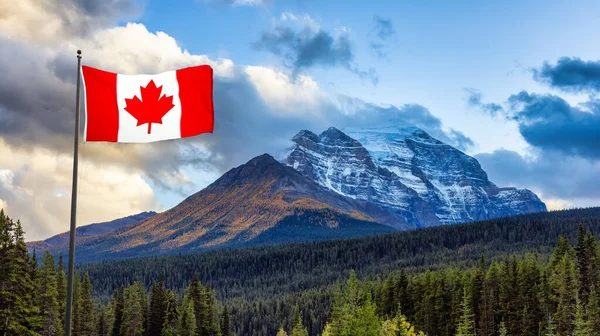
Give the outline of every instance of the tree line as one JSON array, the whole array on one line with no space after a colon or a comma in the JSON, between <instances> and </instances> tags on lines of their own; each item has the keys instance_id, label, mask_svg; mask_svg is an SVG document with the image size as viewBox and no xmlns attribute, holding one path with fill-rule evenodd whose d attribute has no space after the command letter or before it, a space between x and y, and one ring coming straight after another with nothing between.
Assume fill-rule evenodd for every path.
<instances>
[{"instance_id":1,"label":"tree line","mask_svg":"<svg viewBox=\"0 0 600 336\"><path fill-rule=\"evenodd\" d=\"M546 260L537 254L515 255L489 263L481 256L478 266L468 269L450 268L443 270L409 274L404 270L394 271L382 281L358 281L353 270L343 289L338 286L334 291L333 302L320 336L377 336L410 335L461 336L505 336L509 335L546 336L600 336L600 245L597 239L580 225L574 246L565 236L560 237L554 251ZM302 327L302 318L297 316L290 334L294 336L309 334ZM279 335L285 335L287 330L280 330Z\"/></svg>"},{"instance_id":2,"label":"tree line","mask_svg":"<svg viewBox=\"0 0 600 336\"><path fill-rule=\"evenodd\" d=\"M216 300L214 293L209 286L202 284L197 276L193 276L184 294L180 295L166 288L163 281L153 283L149 292L139 281L116 289L112 299L106 303L102 303L95 299L91 279L87 272L83 277L76 272L73 284L73 308L72 335L77 336L231 336L229 312ZM64 333L66 294L66 280L62 256L60 256L57 265L53 256L47 251L44 255L39 263L36 253L29 254L24 241L24 234L20 221L15 222L0 209L0 335L9 336L58 336Z\"/></svg>"},{"instance_id":3,"label":"tree line","mask_svg":"<svg viewBox=\"0 0 600 336\"><path fill-rule=\"evenodd\" d=\"M92 277L94 289L98 295L107 299L117 287L130 284L133 279L139 281L148 287L162 275L169 288L182 292L194 273L214 289L218 298L222 300L241 298L252 300L302 292L309 288L321 288L346 279L353 268L360 277L386 276L391 271L401 268L411 272L421 272L433 269L443 269L449 266L469 267L477 264L479 258L482 254L490 261L507 255L534 252L550 255L560 235L565 235L572 240L576 239L577 228L580 223L593 232L600 232L600 208L589 208L500 218L480 222L429 228L362 238L213 251L195 254L149 257L98 262L78 266L82 273L89 272Z\"/></svg>"},{"instance_id":4,"label":"tree line","mask_svg":"<svg viewBox=\"0 0 600 336\"><path fill-rule=\"evenodd\" d=\"M319 262L333 257L328 253L341 251L338 245L350 246L349 253L359 250L375 256L383 249L364 242L382 242L376 237L355 240L291 246L323 246L328 248L298 251L293 254L301 257L284 260L290 254L290 246L263 248L277 253L271 255L258 253L255 249L205 254L212 257L239 256L245 251L255 260L247 263L245 272L232 260L228 267L214 271L227 275L232 287L219 287L226 299L221 303L203 273L193 272L196 264L187 264L187 268L170 269L158 257L116 262L112 265L131 265L133 270L145 268L149 278L141 280L121 267L110 270L111 262L80 267L74 283L74 335L259 335L323 335L331 336L388 335L493 336L516 335L563 336L600 335L600 246L594 235L583 227L597 228L597 225L575 225L571 232L574 220L596 224L597 218L572 211L513 219L513 230L501 220L479 227L468 224L452 230L479 230L458 238L445 237L429 238L421 233L412 233L417 239L390 253L407 255L420 266L393 267L379 270L383 277L366 273L363 263L371 258L336 256L351 268L363 269L363 273L324 271L333 264ZM23 240L24 233L19 222L14 222L0 211L0 335L60 335L64 319L65 279L61 257L56 266L54 257L46 253L39 264L35 253L29 254ZM437 257L446 251L453 257L428 269L422 265L428 250ZM106 278L122 283L108 296L99 291L94 283L106 283ZM456 250L468 251L462 258L471 259L475 252L485 251L471 267L460 261ZM523 234L528 233L542 238L538 249L543 253L521 253L535 250ZM498 244L498 231L506 234L503 239L514 242L503 251ZM423 243L441 238L447 242L442 247L427 246ZM553 249L545 249L551 236L559 232L566 232L555 240ZM241 291L249 287L251 294L246 297L226 293ZM315 273L302 276L297 271L307 269L308 265L316 269ZM555 224L544 228L534 221L543 217L542 222ZM492 242L492 246L474 243L485 238ZM189 274L192 281L182 286L184 276ZM180 256L168 260L196 258L201 256ZM452 249L448 245L455 240L463 241ZM237 282L231 273L239 271ZM278 286L276 293L267 284ZM284 266L284 271L268 273ZM534 231L536 227L552 234ZM489 251L502 251L490 257ZM89 272L101 266L102 272ZM422 251L421 260L415 251ZM273 295L284 288L283 294Z\"/></svg>"}]
</instances>

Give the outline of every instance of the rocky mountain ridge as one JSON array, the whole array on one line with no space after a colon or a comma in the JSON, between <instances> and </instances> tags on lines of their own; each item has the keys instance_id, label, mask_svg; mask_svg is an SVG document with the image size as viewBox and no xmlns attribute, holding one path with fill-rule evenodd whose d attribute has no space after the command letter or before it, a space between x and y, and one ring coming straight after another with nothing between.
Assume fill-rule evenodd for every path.
<instances>
[{"instance_id":1,"label":"rocky mountain ridge","mask_svg":"<svg viewBox=\"0 0 600 336\"><path fill-rule=\"evenodd\" d=\"M546 211L546 206L534 193L526 189L500 188L490 181L476 159L432 137L420 128L410 127L362 128L347 129L345 133L333 126L318 135L306 130L301 131L292 139L294 145L281 161L326 188L348 197L371 202L399 214L414 228L459 223L534 212Z\"/></svg>"}]
</instances>

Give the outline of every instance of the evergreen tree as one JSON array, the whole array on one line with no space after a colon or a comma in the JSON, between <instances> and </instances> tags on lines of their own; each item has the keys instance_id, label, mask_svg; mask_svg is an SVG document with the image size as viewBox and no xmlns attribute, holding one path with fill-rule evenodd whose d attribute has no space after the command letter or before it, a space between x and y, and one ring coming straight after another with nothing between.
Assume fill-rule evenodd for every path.
<instances>
[{"instance_id":1,"label":"evergreen tree","mask_svg":"<svg viewBox=\"0 0 600 336\"><path fill-rule=\"evenodd\" d=\"M29 260L29 267L28 272L29 270L31 280L35 283L36 283L38 279L37 268L38 263L36 249L34 248L31 256ZM36 300L35 296L33 299Z\"/></svg>"},{"instance_id":2,"label":"evergreen tree","mask_svg":"<svg viewBox=\"0 0 600 336\"><path fill-rule=\"evenodd\" d=\"M308 336L308 332L307 331L303 324L301 315L299 309L298 305L297 304L294 308L293 317L292 316L293 327L290 336Z\"/></svg>"},{"instance_id":3,"label":"evergreen tree","mask_svg":"<svg viewBox=\"0 0 600 336\"><path fill-rule=\"evenodd\" d=\"M349 309L347 305L339 287L335 289L334 300L332 307L332 317L330 322L326 326L327 333L331 336L342 336L349 335L350 329L350 314Z\"/></svg>"},{"instance_id":4,"label":"evergreen tree","mask_svg":"<svg viewBox=\"0 0 600 336\"><path fill-rule=\"evenodd\" d=\"M600 336L600 294L597 290L595 285L590 292L590 299L588 305L588 318L590 330L590 336Z\"/></svg>"},{"instance_id":5,"label":"evergreen tree","mask_svg":"<svg viewBox=\"0 0 600 336\"><path fill-rule=\"evenodd\" d=\"M590 336L592 330L591 330L589 322L585 320L584 316L583 309L581 302L578 300L576 307L576 314L574 323L574 327L573 336Z\"/></svg>"},{"instance_id":6,"label":"evergreen tree","mask_svg":"<svg viewBox=\"0 0 600 336\"><path fill-rule=\"evenodd\" d=\"M577 277L578 291L578 296L582 303L583 307L587 307L590 291L593 283L592 274L592 270L594 246L589 246L589 242L586 237L582 223L578 226L577 244L575 248L576 254Z\"/></svg>"},{"instance_id":7,"label":"evergreen tree","mask_svg":"<svg viewBox=\"0 0 600 336\"><path fill-rule=\"evenodd\" d=\"M67 287L63 261L62 252L59 256L59 259L56 271L57 295L58 308L60 319L60 325L64 326L66 310L66 287Z\"/></svg>"},{"instance_id":8,"label":"evergreen tree","mask_svg":"<svg viewBox=\"0 0 600 336\"><path fill-rule=\"evenodd\" d=\"M471 305L472 311L477 313L481 311L481 303L483 299L483 291L486 271L487 267L486 266L485 258L482 254L480 257L479 264L474 273L472 282L471 287ZM480 336L482 327L481 326L478 319L475 319L475 332Z\"/></svg>"},{"instance_id":9,"label":"evergreen tree","mask_svg":"<svg viewBox=\"0 0 600 336\"><path fill-rule=\"evenodd\" d=\"M399 312L393 320L387 320L382 324L380 334L382 336L426 336L422 331L416 331L414 327L409 323L404 315Z\"/></svg>"},{"instance_id":10,"label":"evergreen tree","mask_svg":"<svg viewBox=\"0 0 600 336\"><path fill-rule=\"evenodd\" d=\"M48 252L46 252L43 259L43 264L39 273L38 294L37 298L40 309L40 313L42 320L42 326L39 333L44 336L61 335L63 332L63 327L61 324L58 301L57 299L58 293L56 279L54 260L53 256Z\"/></svg>"},{"instance_id":11,"label":"evergreen tree","mask_svg":"<svg viewBox=\"0 0 600 336\"><path fill-rule=\"evenodd\" d=\"M570 336L573 331L576 308L576 292L574 272L574 267L570 256L565 255L559 265L560 271L560 280L561 278L559 293L560 299L555 318L557 325L556 331L558 336Z\"/></svg>"},{"instance_id":12,"label":"evergreen tree","mask_svg":"<svg viewBox=\"0 0 600 336\"><path fill-rule=\"evenodd\" d=\"M202 297L205 303L204 305L206 308L202 315L203 319L202 324L200 327L202 332L202 336L216 336L220 335L220 321L218 312L216 299L214 293L208 285L203 286Z\"/></svg>"},{"instance_id":13,"label":"evergreen tree","mask_svg":"<svg viewBox=\"0 0 600 336\"><path fill-rule=\"evenodd\" d=\"M372 301L370 293L368 293L366 298L362 305L357 309L357 314L353 317L351 325L351 335L362 336L378 336L380 331L380 324L378 316L376 314L376 306ZM302 336L307 334L297 334L297 336ZM296 336L296 334L292 333L292 336ZM299 322L301 323L301 319Z\"/></svg>"},{"instance_id":14,"label":"evergreen tree","mask_svg":"<svg viewBox=\"0 0 600 336\"><path fill-rule=\"evenodd\" d=\"M562 260L565 254L570 254L572 249L570 243L568 239L565 235L561 235L558 240L557 245L552 254L549 265L548 264L549 268L555 270L558 266Z\"/></svg>"},{"instance_id":15,"label":"evergreen tree","mask_svg":"<svg viewBox=\"0 0 600 336\"><path fill-rule=\"evenodd\" d=\"M480 325L481 327L480 336L493 336L497 335L498 325L501 319L500 298L500 270L497 263L492 263L487 272L484 284L480 318Z\"/></svg>"},{"instance_id":16,"label":"evergreen tree","mask_svg":"<svg viewBox=\"0 0 600 336\"><path fill-rule=\"evenodd\" d=\"M508 336L508 331L504 322L502 321L499 325L499 336Z\"/></svg>"},{"instance_id":17,"label":"evergreen tree","mask_svg":"<svg viewBox=\"0 0 600 336\"><path fill-rule=\"evenodd\" d=\"M437 319L436 324L438 329L436 334L442 336L449 336L453 335L454 330L451 317L452 311L450 292L449 288L445 288L447 287L443 274L437 283L435 292L434 296L435 304L434 308Z\"/></svg>"},{"instance_id":18,"label":"evergreen tree","mask_svg":"<svg viewBox=\"0 0 600 336\"><path fill-rule=\"evenodd\" d=\"M123 296L123 308L122 323L120 329L120 336L142 336L144 333L145 318L142 306L142 300L140 297L141 289L140 291L141 284L137 282L135 284L124 289Z\"/></svg>"},{"instance_id":19,"label":"evergreen tree","mask_svg":"<svg viewBox=\"0 0 600 336\"><path fill-rule=\"evenodd\" d=\"M596 239L592 233L588 230L585 237L584 242L587 251L587 255L590 257L589 264L589 275L588 273L589 288L585 288L589 292L591 292L592 286L593 288L598 281L599 264L600 260L598 252L599 247L597 243Z\"/></svg>"},{"instance_id":20,"label":"evergreen tree","mask_svg":"<svg viewBox=\"0 0 600 336\"><path fill-rule=\"evenodd\" d=\"M281 327L278 332L276 336L288 336L288 334L286 332L283 328L284 327ZM326 334L322 335L325 336L325 335Z\"/></svg>"},{"instance_id":21,"label":"evergreen tree","mask_svg":"<svg viewBox=\"0 0 600 336\"><path fill-rule=\"evenodd\" d=\"M523 335L534 335L538 333L540 325L544 319L540 308L540 304L538 294L538 290L540 283L540 271L537 262L537 257L534 255L528 255L520 264L518 278L518 282L519 294L518 298L521 310L520 333Z\"/></svg>"},{"instance_id":22,"label":"evergreen tree","mask_svg":"<svg viewBox=\"0 0 600 336\"><path fill-rule=\"evenodd\" d=\"M558 305L555 294L552 287L551 279L554 275L552 270L548 268L542 272L539 289L539 293L541 312L540 312L543 316L543 320L541 328L542 329L541 334L543 336L547 332L548 328L554 325L553 321L553 315L555 311L555 307Z\"/></svg>"},{"instance_id":23,"label":"evergreen tree","mask_svg":"<svg viewBox=\"0 0 600 336\"><path fill-rule=\"evenodd\" d=\"M556 326L552 317L551 317L546 321L545 321L542 329L540 335L543 336L556 336Z\"/></svg>"},{"instance_id":24,"label":"evergreen tree","mask_svg":"<svg viewBox=\"0 0 600 336\"><path fill-rule=\"evenodd\" d=\"M148 297L147 296L145 287L142 283L138 282L134 284L135 290L137 290L137 297L139 301L140 310L141 314L144 334L148 331L147 330L149 311Z\"/></svg>"},{"instance_id":25,"label":"evergreen tree","mask_svg":"<svg viewBox=\"0 0 600 336\"><path fill-rule=\"evenodd\" d=\"M396 276L388 276L384 281L381 288L379 295L379 299L380 305L378 306L379 314L384 317L389 317L395 315L399 300L397 291L398 285L398 280Z\"/></svg>"},{"instance_id":26,"label":"evergreen tree","mask_svg":"<svg viewBox=\"0 0 600 336\"><path fill-rule=\"evenodd\" d=\"M162 331L165 320L167 307L167 303L166 290L162 281L160 281L152 285L150 297L150 303L148 319L148 326L146 335L151 336L160 336Z\"/></svg>"},{"instance_id":27,"label":"evergreen tree","mask_svg":"<svg viewBox=\"0 0 600 336\"><path fill-rule=\"evenodd\" d=\"M83 313L81 307L81 278L79 272L75 270L73 278L73 282L72 313L72 319L71 323L73 336L81 336L83 328Z\"/></svg>"},{"instance_id":28,"label":"evergreen tree","mask_svg":"<svg viewBox=\"0 0 600 336\"><path fill-rule=\"evenodd\" d=\"M397 284L397 288L395 291L397 294L398 308L407 316L414 316L414 307L410 293L409 286L408 276L405 270L403 268L400 272L399 278Z\"/></svg>"},{"instance_id":29,"label":"evergreen tree","mask_svg":"<svg viewBox=\"0 0 600 336\"><path fill-rule=\"evenodd\" d=\"M0 209L0 336L11 332L9 328L14 321L12 307L14 298L12 296L10 290L12 286L12 279L11 274L13 271L13 261L11 258L11 254L14 244L12 233L14 223L5 214L3 209Z\"/></svg>"},{"instance_id":30,"label":"evergreen tree","mask_svg":"<svg viewBox=\"0 0 600 336\"><path fill-rule=\"evenodd\" d=\"M195 274L192 279L192 280L188 289L188 295L191 300L194 307L195 320L196 324L196 332L197 336L211 336L210 331L211 324L212 320L210 318L209 311L209 307L208 299L205 287L201 283L197 275Z\"/></svg>"},{"instance_id":31,"label":"evergreen tree","mask_svg":"<svg viewBox=\"0 0 600 336\"><path fill-rule=\"evenodd\" d=\"M229 313L227 307L224 307L223 310L221 318L220 323L221 336L232 336L231 328L230 319Z\"/></svg>"},{"instance_id":32,"label":"evergreen tree","mask_svg":"<svg viewBox=\"0 0 600 336\"><path fill-rule=\"evenodd\" d=\"M42 320L39 315L39 309L34 299L36 287L32 277L30 258L24 240L24 233L19 221L15 222L5 215L4 211L0 209L0 253L2 260L0 280L0 335L37 335L36 331L42 329Z\"/></svg>"},{"instance_id":33,"label":"evergreen tree","mask_svg":"<svg viewBox=\"0 0 600 336\"><path fill-rule=\"evenodd\" d=\"M113 300L114 304L114 316L112 328L111 336L120 336L121 332L120 332L123 320L123 314L124 304L123 300L124 288L120 287L115 291Z\"/></svg>"},{"instance_id":34,"label":"evergreen tree","mask_svg":"<svg viewBox=\"0 0 600 336\"><path fill-rule=\"evenodd\" d=\"M474 315L471 304L471 299L466 289L465 288L463 296L463 301L461 307L461 317L456 332L456 336L475 336L474 329L475 331L474 324Z\"/></svg>"},{"instance_id":35,"label":"evergreen tree","mask_svg":"<svg viewBox=\"0 0 600 336\"><path fill-rule=\"evenodd\" d=\"M516 258L514 257L504 261L501 277L500 296L502 316L502 319L509 335L518 335L520 327L520 316L521 314L518 289L518 266Z\"/></svg>"},{"instance_id":36,"label":"evergreen tree","mask_svg":"<svg viewBox=\"0 0 600 336\"><path fill-rule=\"evenodd\" d=\"M109 304L105 306L99 306L97 310L98 311L97 318L96 322L95 335L100 336L110 336L112 331L113 317L113 313L112 306L113 305Z\"/></svg>"},{"instance_id":37,"label":"evergreen tree","mask_svg":"<svg viewBox=\"0 0 600 336\"><path fill-rule=\"evenodd\" d=\"M84 280L81 286L80 299L80 319L81 323L80 327L81 329L77 336L93 336L95 328L95 306L94 308L91 280L87 272L84 277Z\"/></svg>"},{"instance_id":38,"label":"evergreen tree","mask_svg":"<svg viewBox=\"0 0 600 336\"><path fill-rule=\"evenodd\" d=\"M179 312L179 318L177 332L177 336L192 336L196 335L196 320L194 310L194 303L191 297L186 296L183 300Z\"/></svg>"},{"instance_id":39,"label":"evergreen tree","mask_svg":"<svg viewBox=\"0 0 600 336\"><path fill-rule=\"evenodd\" d=\"M164 323L162 329L161 336L173 336L177 335L177 329L179 316L178 313L178 304L176 296L173 292L167 290L165 294L166 300L166 307Z\"/></svg>"}]
</instances>

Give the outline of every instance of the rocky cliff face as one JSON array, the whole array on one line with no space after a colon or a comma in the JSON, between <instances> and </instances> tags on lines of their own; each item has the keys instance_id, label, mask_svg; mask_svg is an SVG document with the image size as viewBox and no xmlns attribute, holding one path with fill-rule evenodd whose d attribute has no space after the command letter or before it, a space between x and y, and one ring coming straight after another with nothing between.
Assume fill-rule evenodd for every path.
<instances>
[{"instance_id":1,"label":"rocky cliff face","mask_svg":"<svg viewBox=\"0 0 600 336\"><path fill-rule=\"evenodd\" d=\"M344 132L332 127L318 135L308 131L301 131L292 139L295 144L281 161L326 188L353 199L368 201L397 213L413 228L480 220L533 212L546 211L545 205L532 191L513 188L499 188L490 181L476 159L432 137L424 131L416 127L361 129L349 129Z\"/></svg>"}]
</instances>

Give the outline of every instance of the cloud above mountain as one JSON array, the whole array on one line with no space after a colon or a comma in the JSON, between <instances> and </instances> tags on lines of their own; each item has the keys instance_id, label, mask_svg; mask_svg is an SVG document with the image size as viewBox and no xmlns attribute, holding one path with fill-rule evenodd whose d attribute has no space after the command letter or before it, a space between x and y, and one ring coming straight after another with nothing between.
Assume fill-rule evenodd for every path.
<instances>
[{"instance_id":1,"label":"cloud above mountain","mask_svg":"<svg viewBox=\"0 0 600 336\"><path fill-rule=\"evenodd\" d=\"M519 133L530 146L530 153L525 155L503 149L477 155L483 167L490 175L490 179L505 185L528 186L545 198L552 198L557 206L564 207L579 205L593 205L600 201L600 184L597 177L600 165L600 101L592 95L587 101L574 105L562 97L551 93L535 93L523 91L510 95L503 104L491 103L483 103L481 91L469 90L468 104L489 114L516 123ZM554 66L546 62L534 71L534 78L552 88L571 93L593 93L600 88L600 62L563 57Z\"/></svg>"},{"instance_id":2,"label":"cloud above mountain","mask_svg":"<svg viewBox=\"0 0 600 336\"><path fill-rule=\"evenodd\" d=\"M21 12L9 12L21 17L30 6L32 14L21 22L8 14L0 18L0 26L6 34L0 37L0 72L4 75L0 85L0 169L6 178L0 179L0 206L8 211L9 215L22 219L29 239L37 239L68 229L69 217L75 100L76 50L83 49L83 64L125 74L155 73L198 64L210 64L214 70L215 133L192 138L141 145L131 144L87 143L80 146L80 200L78 224L103 221L143 211L163 209L156 196L159 191L182 197L196 191L208 182L205 176L216 176L256 155L266 152L276 154L288 146L293 135L303 128L320 130L333 125L341 127L361 122L411 122L424 127L428 132L459 146L472 142L460 132L442 127L442 122L421 105L383 106L348 97L326 94L309 75L272 67L239 65L228 59L214 59L204 55L195 55L182 48L176 39L164 32L150 32L144 25L135 23L114 26L115 21L132 13L128 2L114 1L114 8L95 7L74 1L68 3L73 12L90 16L83 24L90 28L84 35L71 28L72 22L65 16L63 8L49 6L37 8L40 2L30 0L19 2ZM42 36L24 26L42 24L42 20L55 23L55 31L60 37ZM312 25L305 18L302 26Z\"/></svg>"},{"instance_id":3,"label":"cloud above mountain","mask_svg":"<svg viewBox=\"0 0 600 336\"><path fill-rule=\"evenodd\" d=\"M386 57L388 52L387 48L391 42L395 40L396 35L396 31L394 27L391 19L387 18L383 18L379 16L375 16L373 19L373 27L371 28L371 32L374 36L369 44L369 48L378 56L382 58Z\"/></svg>"},{"instance_id":4,"label":"cloud above mountain","mask_svg":"<svg viewBox=\"0 0 600 336\"><path fill-rule=\"evenodd\" d=\"M264 31L259 40L252 45L257 49L266 51L281 58L286 66L297 72L318 66L328 68L340 67L348 70L362 79L371 81L373 85L377 85L379 81L378 75L374 69L360 69L354 62L355 56L349 33L343 26L336 35L324 30L307 15L301 17L288 13L284 13L281 18L271 30Z\"/></svg>"},{"instance_id":5,"label":"cloud above mountain","mask_svg":"<svg viewBox=\"0 0 600 336\"><path fill-rule=\"evenodd\" d=\"M599 197L600 181L597 177L600 166L600 162L590 160L577 156L567 156L554 152L537 152L533 155L522 155L513 151L500 149L490 153L482 153L475 156L492 181L500 185L526 186L532 190L541 197L550 209L558 209L576 207L597 206Z\"/></svg>"},{"instance_id":6,"label":"cloud above mountain","mask_svg":"<svg viewBox=\"0 0 600 336\"><path fill-rule=\"evenodd\" d=\"M509 97L508 102L512 111L508 117L518 123L520 132L527 142L536 147L549 151L557 151L567 155L575 155L595 160L600 159L600 116L600 100L591 100L579 106L572 106L562 98L551 94L536 94L523 91Z\"/></svg>"},{"instance_id":7,"label":"cloud above mountain","mask_svg":"<svg viewBox=\"0 0 600 336\"><path fill-rule=\"evenodd\" d=\"M477 108L493 116L504 111L502 105L494 103L487 103L483 102L483 96L482 92L476 89L470 88L465 88L464 91L468 93L467 102L469 106Z\"/></svg>"},{"instance_id":8,"label":"cloud above mountain","mask_svg":"<svg viewBox=\"0 0 600 336\"><path fill-rule=\"evenodd\" d=\"M585 61L576 57L561 57L554 65L546 62L540 67L533 69L534 79L541 83L565 92L586 93L595 93L600 92L600 61Z\"/></svg>"}]
</instances>

